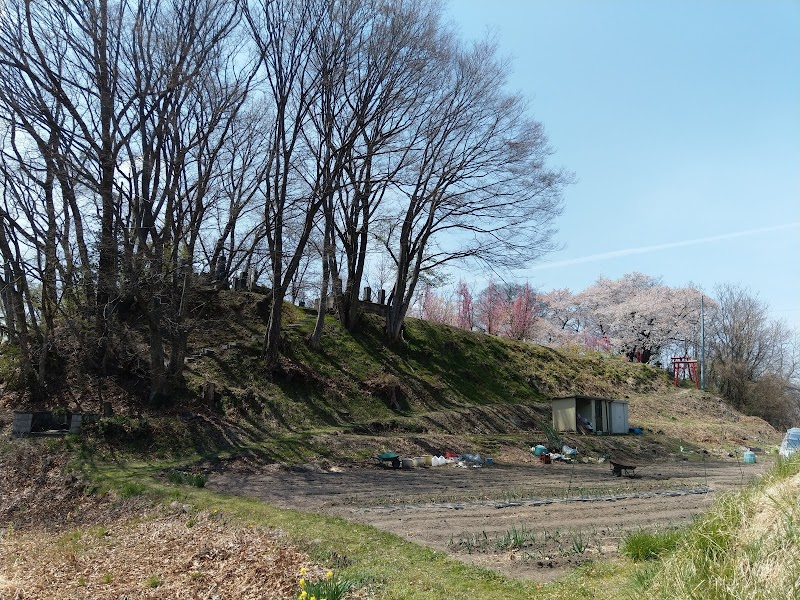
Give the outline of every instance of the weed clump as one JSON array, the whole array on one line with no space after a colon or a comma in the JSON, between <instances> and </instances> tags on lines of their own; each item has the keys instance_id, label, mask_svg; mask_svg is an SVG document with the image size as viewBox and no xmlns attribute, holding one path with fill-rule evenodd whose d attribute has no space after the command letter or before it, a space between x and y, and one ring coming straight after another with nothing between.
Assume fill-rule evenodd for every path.
<instances>
[{"instance_id":1,"label":"weed clump","mask_svg":"<svg viewBox=\"0 0 800 600\"><path fill-rule=\"evenodd\" d=\"M177 470L170 470L166 478L172 483L178 485L188 485L194 487L201 488L205 487L208 478L205 474L199 473L193 473Z\"/></svg>"},{"instance_id":2,"label":"weed clump","mask_svg":"<svg viewBox=\"0 0 800 600\"><path fill-rule=\"evenodd\" d=\"M631 559L637 562L656 560L675 549L680 539L681 535L679 531L675 530L668 531L650 532L642 530L628 534L624 539L621 548L621 553Z\"/></svg>"}]
</instances>

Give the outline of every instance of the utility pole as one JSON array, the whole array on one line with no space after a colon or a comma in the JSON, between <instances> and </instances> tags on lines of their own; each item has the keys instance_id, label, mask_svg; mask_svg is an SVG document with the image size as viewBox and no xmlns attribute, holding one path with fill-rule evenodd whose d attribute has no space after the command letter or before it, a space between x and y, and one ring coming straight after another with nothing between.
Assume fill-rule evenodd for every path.
<instances>
[{"instance_id":1,"label":"utility pole","mask_svg":"<svg viewBox=\"0 0 800 600\"><path fill-rule=\"evenodd\" d=\"M700 328L701 344L700 369L700 388L705 391L705 339L704 316L704 295L701 294L700 312L701 320Z\"/></svg>"}]
</instances>

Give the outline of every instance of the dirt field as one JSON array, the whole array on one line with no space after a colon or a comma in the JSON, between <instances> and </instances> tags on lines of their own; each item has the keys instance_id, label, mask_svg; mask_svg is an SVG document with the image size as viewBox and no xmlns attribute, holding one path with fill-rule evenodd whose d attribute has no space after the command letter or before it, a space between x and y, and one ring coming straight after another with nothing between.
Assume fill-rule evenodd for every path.
<instances>
[{"instance_id":1,"label":"dirt field","mask_svg":"<svg viewBox=\"0 0 800 600\"><path fill-rule=\"evenodd\" d=\"M334 515L389 531L478 565L496 569L511 576L546 582L562 574L566 569L596 557L615 555L627 530L677 527L689 523L694 516L702 514L720 493L741 487L768 468L771 462L760 458L758 465L744 465L734 462L699 462L677 461L638 466L635 478L613 477L608 464L542 464L537 462L476 468L442 467L407 470L392 470L373 465L333 468L316 465L301 469L270 468L253 474L230 470L211 475L209 488L259 498L279 506Z\"/></svg>"}]
</instances>

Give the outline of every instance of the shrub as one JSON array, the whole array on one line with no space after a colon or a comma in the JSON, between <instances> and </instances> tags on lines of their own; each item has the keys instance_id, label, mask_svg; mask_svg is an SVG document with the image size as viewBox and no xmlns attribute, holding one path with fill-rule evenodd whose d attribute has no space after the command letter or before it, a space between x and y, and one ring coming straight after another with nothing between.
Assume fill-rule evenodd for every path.
<instances>
[{"instance_id":1,"label":"shrub","mask_svg":"<svg viewBox=\"0 0 800 600\"><path fill-rule=\"evenodd\" d=\"M148 447L153 437L153 429L145 417L131 417L120 415L103 418L85 428L86 431L94 433L109 443L122 444L131 444L142 447Z\"/></svg>"},{"instance_id":2,"label":"shrub","mask_svg":"<svg viewBox=\"0 0 800 600\"><path fill-rule=\"evenodd\" d=\"M19 391L25 387L25 381L23 376L22 361L22 354L19 346L6 343L0 345L0 382L3 382L8 390Z\"/></svg>"}]
</instances>

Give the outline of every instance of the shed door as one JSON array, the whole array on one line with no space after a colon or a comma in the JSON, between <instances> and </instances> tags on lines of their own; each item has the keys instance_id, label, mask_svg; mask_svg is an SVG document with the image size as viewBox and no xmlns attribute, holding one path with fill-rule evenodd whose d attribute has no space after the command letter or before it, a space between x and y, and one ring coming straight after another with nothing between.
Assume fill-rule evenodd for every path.
<instances>
[{"instance_id":1,"label":"shed door","mask_svg":"<svg viewBox=\"0 0 800 600\"><path fill-rule=\"evenodd\" d=\"M594 400L593 402L595 410L595 432L607 432L607 422L604 417L603 410L605 403L598 400Z\"/></svg>"},{"instance_id":2,"label":"shed door","mask_svg":"<svg viewBox=\"0 0 800 600\"><path fill-rule=\"evenodd\" d=\"M610 404L611 410L612 425L611 432L617 434L628 433L628 405L624 403L614 403Z\"/></svg>"}]
</instances>

